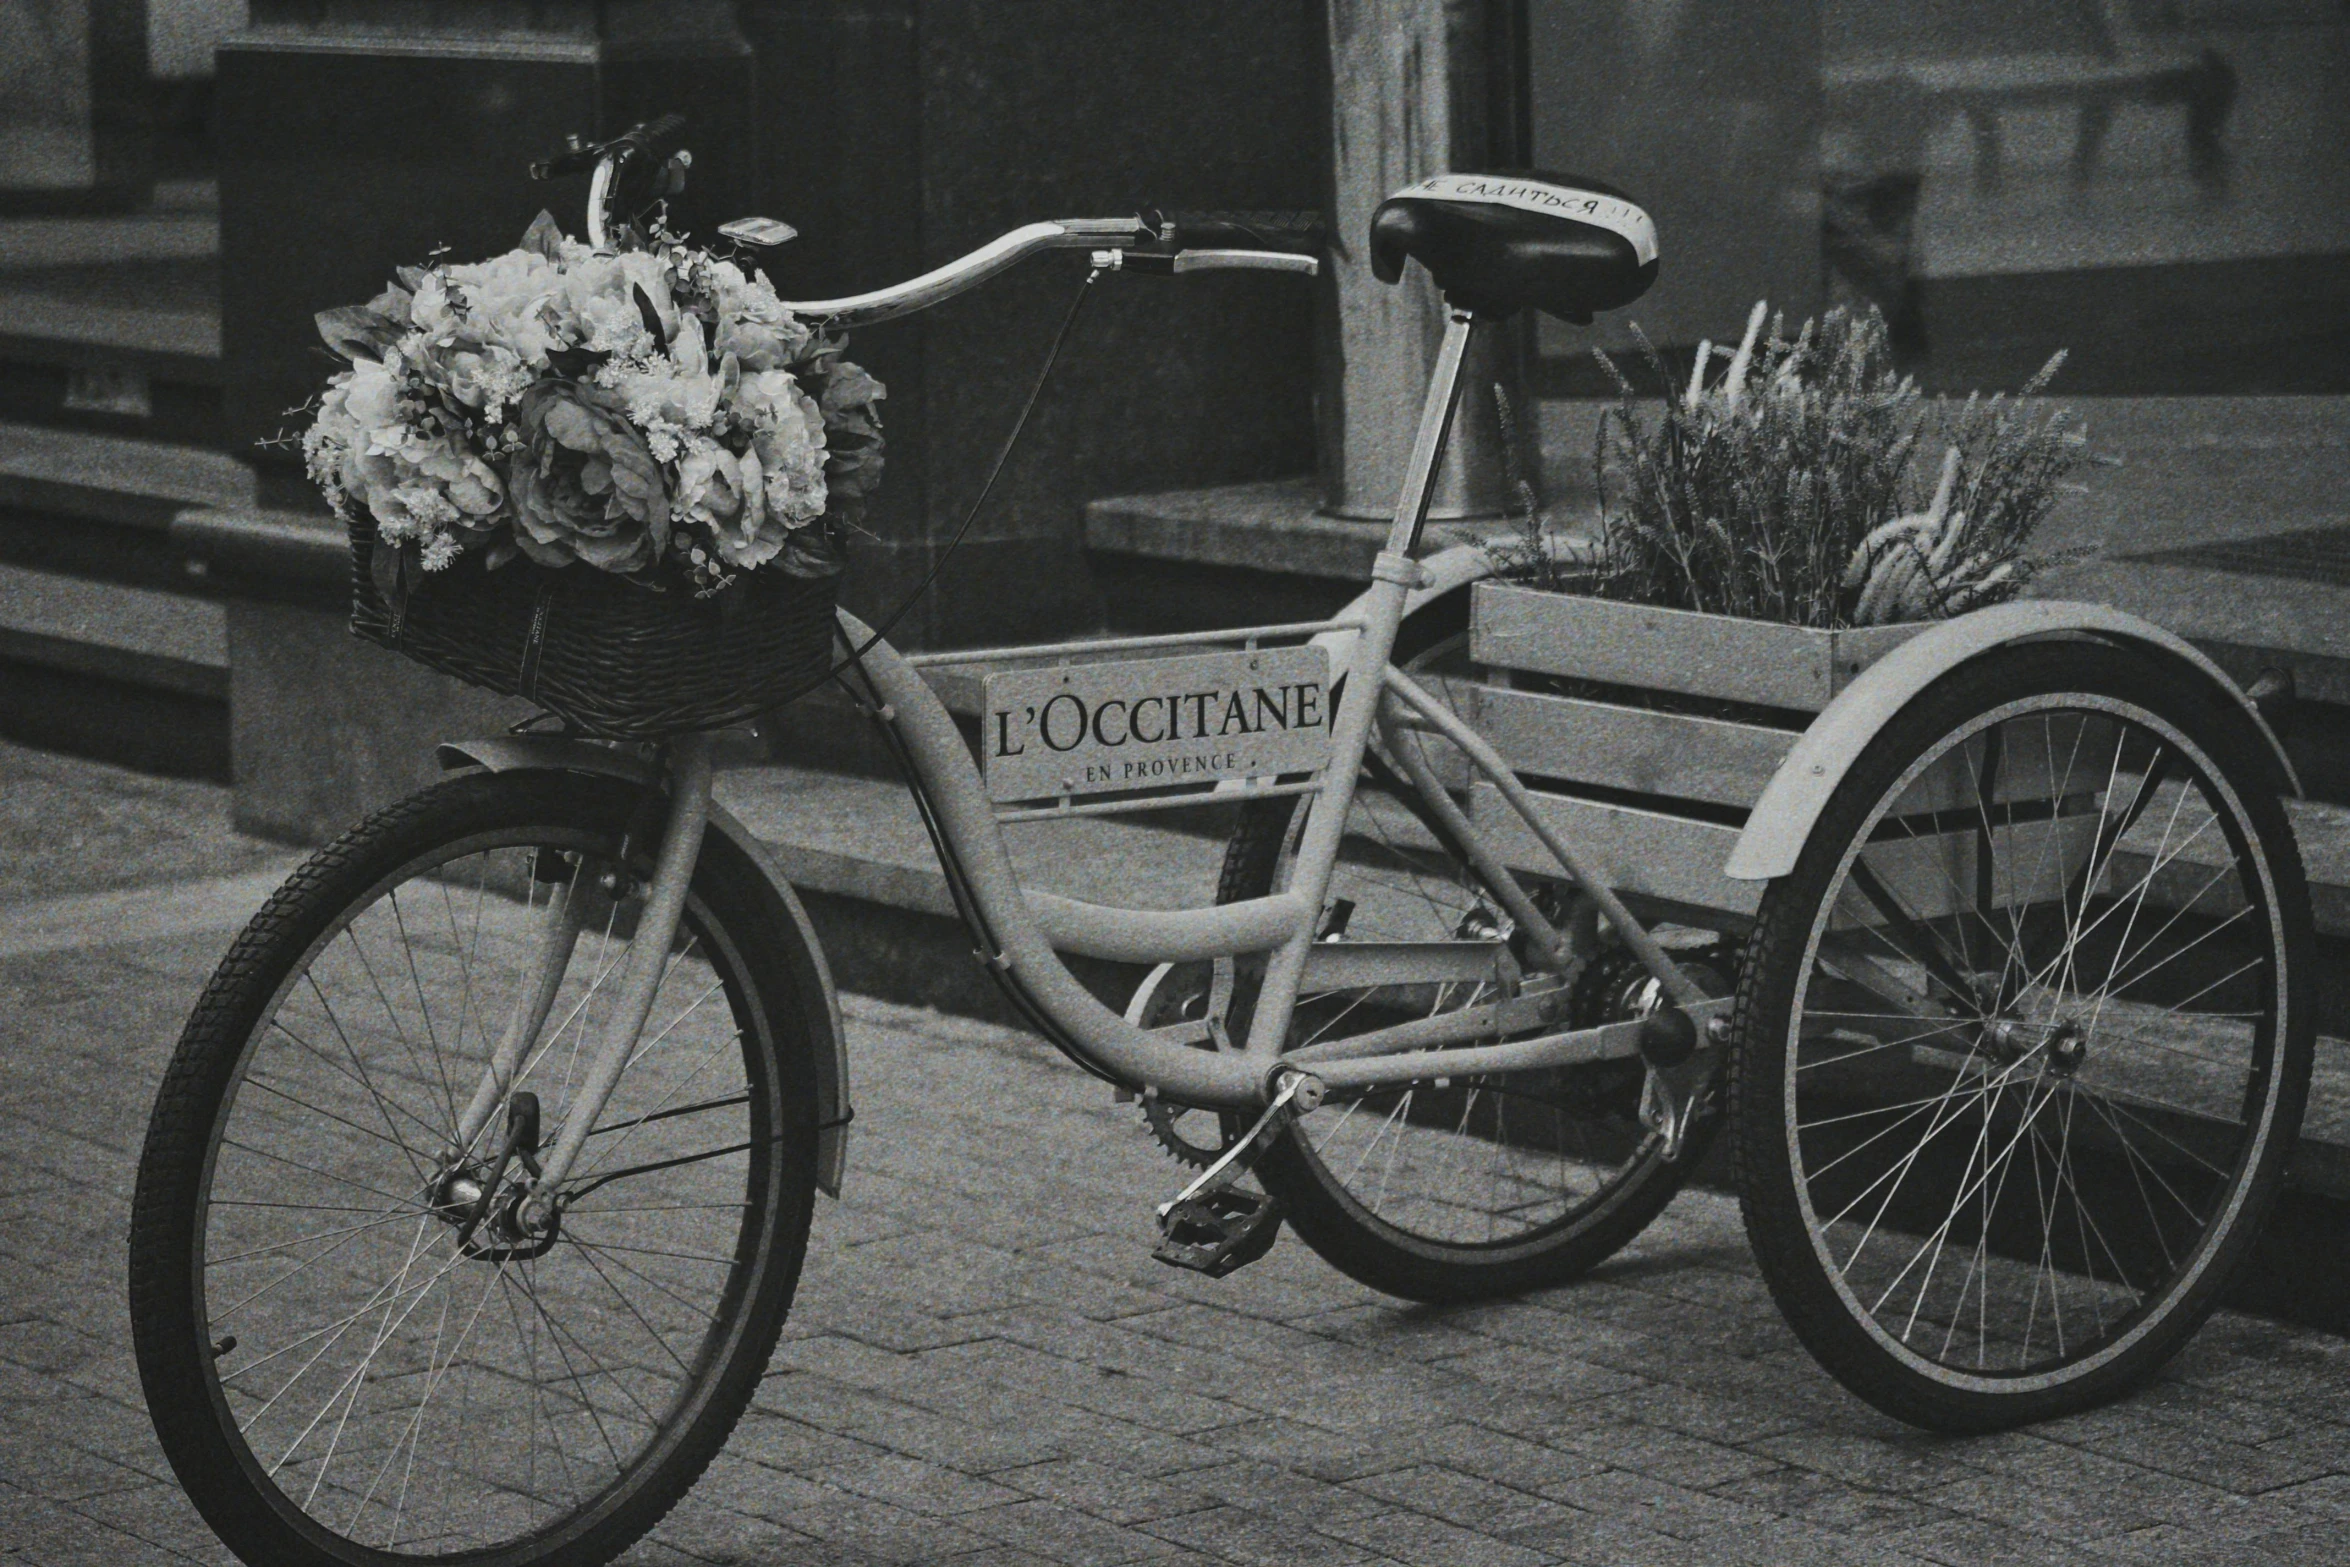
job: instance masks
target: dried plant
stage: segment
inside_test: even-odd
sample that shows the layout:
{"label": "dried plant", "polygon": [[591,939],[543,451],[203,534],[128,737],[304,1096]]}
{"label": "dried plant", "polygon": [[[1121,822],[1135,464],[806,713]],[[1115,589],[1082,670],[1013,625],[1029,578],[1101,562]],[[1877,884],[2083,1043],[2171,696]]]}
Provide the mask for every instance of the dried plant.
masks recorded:
{"label": "dried plant", "polygon": [[[2084,444],[2065,411],[2030,404],[2062,363],[2057,354],[2016,396],[1929,401],[1893,366],[1878,312],[1833,310],[1790,337],[1759,303],[1734,353],[1701,343],[1686,390],[1650,413],[1613,359],[1598,353],[1621,395],[1602,417],[1595,449],[1601,529],[1589,570],[1566,586],[1607,598],[1821,628],[1944,616],[2011,597],[2052,560],[2025,553]],[[1514,541],[1495,552],[1504,573],[1536,579],[1554,573],[1551,552]],[[1663,360],[1642,336],[1640,346],[1661,384],[1672,384]],[[1725,357],[1728,368],[1711,379],[1714,360]]]}

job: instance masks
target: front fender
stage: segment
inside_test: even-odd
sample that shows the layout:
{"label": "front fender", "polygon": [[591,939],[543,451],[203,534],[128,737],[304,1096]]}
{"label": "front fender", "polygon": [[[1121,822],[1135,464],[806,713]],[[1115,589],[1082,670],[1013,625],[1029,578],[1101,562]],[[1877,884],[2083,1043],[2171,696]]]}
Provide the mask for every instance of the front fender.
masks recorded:
{"label": "front fender", "polygon": [[2056,636],[2085,636],[2136,647],[2177,667],[2182,678],[2206,681],[2238,702],[2270,745],[2281,773],[2296,796],[2302,788],[2283,747],[2248,697],[2209,658],[2175,635],[2131,614],[2099,604],[2028,600],[1983,609],[1932,626],[1865,670],[1817,716],[1763,791],[1723,871],[1736,880],[1768,880],[1791,872],[1821,812],[1856,758],[1887,722],[1929,685],[1967,661],[2019,640]]}
{"label": "front fender", "polygon": [[[831,1196],[839,1197],[844,1175],[850,1105],[846,1046],[836,990],[820,943],[805,908],[765,848],[738,819],[713,800],[707,829],[720,834],[762,871],[775,901],[769,912],[771,925],[786,932],[796,993],[803,998],[802,1024],[810,1034],[818,1082],[818,1185]],[[477,767],[493,772],[552,770],[588,773],[618,779],[640,787],[656,784],[660,778],[652,761],[636,752],[560,736],[509,735],[442,744],[435,754],[445,771]]]}

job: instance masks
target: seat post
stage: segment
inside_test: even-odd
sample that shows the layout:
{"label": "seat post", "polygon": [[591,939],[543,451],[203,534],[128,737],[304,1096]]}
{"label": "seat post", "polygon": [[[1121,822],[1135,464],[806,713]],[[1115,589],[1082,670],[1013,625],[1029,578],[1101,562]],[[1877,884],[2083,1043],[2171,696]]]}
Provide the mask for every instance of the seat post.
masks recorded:
{"label": "seat post", "polygon": [[1413,450],[1409,459],[1386,547],[1389,552],[1409,557],[1417,554],[1439,466],[1444,453],[1459,398],[1462,368],[1479,319],[1470,311],[1448,307],[1448,324],[1428,386]]}

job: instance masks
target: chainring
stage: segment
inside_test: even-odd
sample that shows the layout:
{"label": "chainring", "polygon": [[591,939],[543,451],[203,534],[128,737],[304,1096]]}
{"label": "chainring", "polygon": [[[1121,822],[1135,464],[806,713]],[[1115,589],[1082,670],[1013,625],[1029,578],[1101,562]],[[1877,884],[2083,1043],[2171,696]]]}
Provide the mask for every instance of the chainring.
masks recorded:
{"label": "chainring", "polygon": [[[1126,1011],[1127,1020],[1139,1027],[1154,1028],[1180,1023],[1213,1021],[1207,1035],[1195,1042],[1195,1049],[1220,1049],[1221,1025],[1233,988],[1233,966],[1230,958],[1211,961],[1159,964],[1138,988]],[[1221,1155],[1229,1144],[1225,1118],[1220,1112],[1170,1104],[1155,1094],[1145,1093],[1140,1100],[1144,1122],[1151,1135],[1172,1158],[1192,1167],[1205,1167]]]}
{"label": "chainring", "polygon": [[[1642,1018],[1658,1010],[1666,1000],[1663,989],[1628,947],[1612,939],[1579,970],[1570,988],[1567,1019],[1570,1028],[1583,1029]],[[1624,1057],[1558,1068],[1551,1093],[1571,1102],[1584,1113],[1636,1118],[1648,1073],[1639,1059]],[[1734,987],[1740,956],[1731,942],[1717,938],[1674,952],[1674,958],[1707,995],[1728,995]]]}

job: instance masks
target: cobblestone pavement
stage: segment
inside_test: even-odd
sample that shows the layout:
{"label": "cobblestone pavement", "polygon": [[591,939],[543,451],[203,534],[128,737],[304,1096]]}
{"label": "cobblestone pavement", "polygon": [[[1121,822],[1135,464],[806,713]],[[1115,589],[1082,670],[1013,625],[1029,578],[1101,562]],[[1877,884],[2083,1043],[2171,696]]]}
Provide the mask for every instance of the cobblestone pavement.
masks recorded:
{"label": "cobblestone pavement", "polygon": [[[1691,1192],[1624,1255],[1575,1288],[1466,1310],[1408,1307],[1352,1285],[1290,1237],[1265,1261],[1218,1283],[1152,1263],[1149,1208],[1178,1178],[1109,1093],[1027,1036],[869,1001],[850,1002],[859,1122],[843,1202],[823,1201],[800,1299],[754,1411],[699,1487],[629,1560],[641,1563],[1371,1563],[2315,1562],[2342,1559],[2350,1489],[2350,1342],[2223,1314],[2146,1394],[2094,1414],[1996,1438],[1951,1441],[1911,1433],[1844,1396],[1801,1352],[1758,1284],[1729,1198]],[[226,1559],[172,1483],[148,1428],[126,1342],[121,1236],[148,1095],[224,932],[150,934],[120,916],[62,949],[0,957],[0,1562],[136,1564]],[[269,858],[207,830],[184,832],[156,874],[229,876]],[[11,882],[0,900],[0,934],[26,926],[27,897],[90,887],[70,874],[52,889]],[[218,808],[198,791],[174,795],[183,822]]]}

